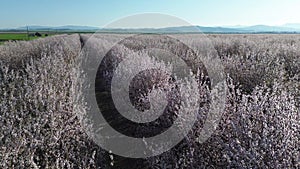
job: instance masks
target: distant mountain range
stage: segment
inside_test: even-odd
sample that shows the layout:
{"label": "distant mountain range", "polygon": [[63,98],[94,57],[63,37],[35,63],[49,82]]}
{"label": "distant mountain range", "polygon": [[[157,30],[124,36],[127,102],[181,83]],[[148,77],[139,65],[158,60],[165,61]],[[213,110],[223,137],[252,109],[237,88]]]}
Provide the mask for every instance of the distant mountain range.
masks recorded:
{"label": "distant mountain range", "polygon": [[[60,31],[58,30],[69,30],[73,31],[73,30],[77,31],[84,30],[92,30],[92,31],[100,29],[101,28],[96,27],[86,26],[77,26],[71,25],[68,25],[64,26],[59,26],[55,27],[49,26],[28,26],[28,28],[30,31],[35,30],[45,30],[45,31],[49,30],[51,31],[56,30]],[[16,28],[15,29],[16,30],[27,30],[27,26],[22,27]],[[10,30],[14,30],[14,29],[10,29]]]}
{"label": "distant mountain range", "polygon": [[[178,27],[156,28],[136,28],[116,29],[102,28],[86,26],[75,26],[71,25],[54,27],[48,26],[28,26],[29,32],[30,31],[54,31],[77,32],[93,32],[97,31],[102,32],[106,32],[129,33],[135,33],[139,32],[146,33],[196,33],[200,31],[204,33],[300,33],[300,23],[288,23],[290,24],[285,24],[281,26],[256,25],[252,26],[225,26],[217,27],[195,26],[184,26]],[[27,26],[22,27],[9,29],[0,29],[0,31],[27,31]]]}

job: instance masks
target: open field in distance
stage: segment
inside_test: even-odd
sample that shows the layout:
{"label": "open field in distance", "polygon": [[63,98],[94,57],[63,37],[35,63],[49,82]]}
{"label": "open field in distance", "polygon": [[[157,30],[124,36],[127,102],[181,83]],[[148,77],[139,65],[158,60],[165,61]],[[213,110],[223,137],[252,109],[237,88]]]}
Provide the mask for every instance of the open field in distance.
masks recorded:
{"label": "open field in distance", "polygon": [[0,44],[4,44],[4,42],[11,41],[29,40],[33,40],[38,38],[45,37],[52,35],[54,34],[51,34],[43,32],[38,32],[41,35],[39,36],[35,35],[37,32],[31,32],[28,34],[25,32],[0,32]]}

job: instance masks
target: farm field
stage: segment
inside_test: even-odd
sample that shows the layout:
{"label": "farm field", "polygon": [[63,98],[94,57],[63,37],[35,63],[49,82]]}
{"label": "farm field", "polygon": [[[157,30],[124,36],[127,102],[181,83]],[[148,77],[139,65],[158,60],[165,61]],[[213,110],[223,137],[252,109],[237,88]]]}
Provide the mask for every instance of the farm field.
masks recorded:
{"label": "farm field", "polygon": [[[89,82],[85,77],[81,65],[90,53],[85,50],[98,44],[105,46],[109,44],[110,40],[118,40],[123,39],[125,35],[113,34],[105,34],[93,35],[94,39],[90,39],[91,34],[73,34],[71,35],[58,35],[26,41],[7,42],[0,47],[0,168],[121,168],[125,169],[138,168],[299,168],[300,88],[300,35],[292,34],[213,34],[209,35],[177,34],[173,37],[178,37],[202,48],[194,52],[200,55],[206,55],[213,54],[207,48],[214,51],[224,70],[227,91],[221,119],[218,123],[214,132],[206,142],[200,143],[198,137],[211,102],[209,81],[197,75],[197,89],[201,94],[201,104],[196,121],[192,129],[184,139],[172,149],[160,155],[143,159],[131,159],[111,154],[100,147],[90,137],[81,123],[87,112],[85,97],[82,93],[85,83]],[[174,122],[178,108],[173,107],[183,99],[176,94],[182,90],[165,74],[152,70],[137,75],[130,85],[129,95],[132,103],[138,110],[146,110],[149,106],[149,100],[142,97],[155,85],[159,90],[170,92],[167,98],[169,108],[165,112],[153,129],[150,123],[138,128],[123,123],[119,116],[115,116],[115,108],[109,104],[112,77],[116,75],[114,71],[124,57],[123,53],[151,47],[157,48],[160,41],[164,47],[170,47],[174,53],[186,59],[198,71],[213,69],[215,67],[205,67],[192,57],[184,45],[179,45],[165,36],[141,35],[141,39],[130,39],[128,43],[117,45],[106,54],[101,68],[102,74],[97,75],[95,81],[102,85],[95,87],[97,100],[102,100],[103,106],[110,119],[116,120],[115,127],[128,135],[142,136],[145,132],[150,135],[154,134],[158,131],[163,131]],[[27,34],[0,34],[0,40],[26,40]],[[140,65],[150,65],[150,59],[139,59]],[[143,53],[147,57],[151,58],[151,53]]]}
{"label": "farm field", "polygon": [[[11,41],[26,40],[31,40],[39,38],[40,37],[34,36],[30,36],[28,37],[27,33],[12,33],[0,32],[0,44],[2,44],[7,41]],[[45,35],[43,32],[41,37],[45,37]],[[33,32],[29,34],[34,34]]]}

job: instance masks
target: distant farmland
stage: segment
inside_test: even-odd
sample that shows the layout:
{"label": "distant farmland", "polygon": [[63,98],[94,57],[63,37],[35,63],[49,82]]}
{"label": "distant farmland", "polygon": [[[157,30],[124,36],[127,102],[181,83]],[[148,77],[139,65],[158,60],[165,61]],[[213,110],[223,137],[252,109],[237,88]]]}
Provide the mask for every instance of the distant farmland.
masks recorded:
{"label": "distant farmland", "polygon": [[[0,44],[2,44],[7,41],[12,41],[27,40],[31,40],[39,38],[38,36],[27,36],[29,35],[25,32],[0,32]],[[46,33],[41,33],[42,36],[40,37],[45,37]],[[28,34],[34,35],[35,33],[36,32],[32,32]]]}

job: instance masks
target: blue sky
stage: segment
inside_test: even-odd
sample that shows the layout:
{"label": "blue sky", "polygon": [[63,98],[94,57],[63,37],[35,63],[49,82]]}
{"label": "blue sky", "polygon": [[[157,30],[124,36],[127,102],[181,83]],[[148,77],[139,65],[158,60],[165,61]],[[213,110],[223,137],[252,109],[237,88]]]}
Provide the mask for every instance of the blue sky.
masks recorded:
{"label": "blue sky", "polygon": [[280,25],[286,23],[300,23],[300,0],[0,0],[0,28],[8,28],[29,25],[62,26],[60,25],[84,25],[101,27],[117,19],[134,14],[149,12],[153,12],[167,14],[181,18],[194,25],[211,26],[242,25],[254,25],[258,24],[275,25]]}

